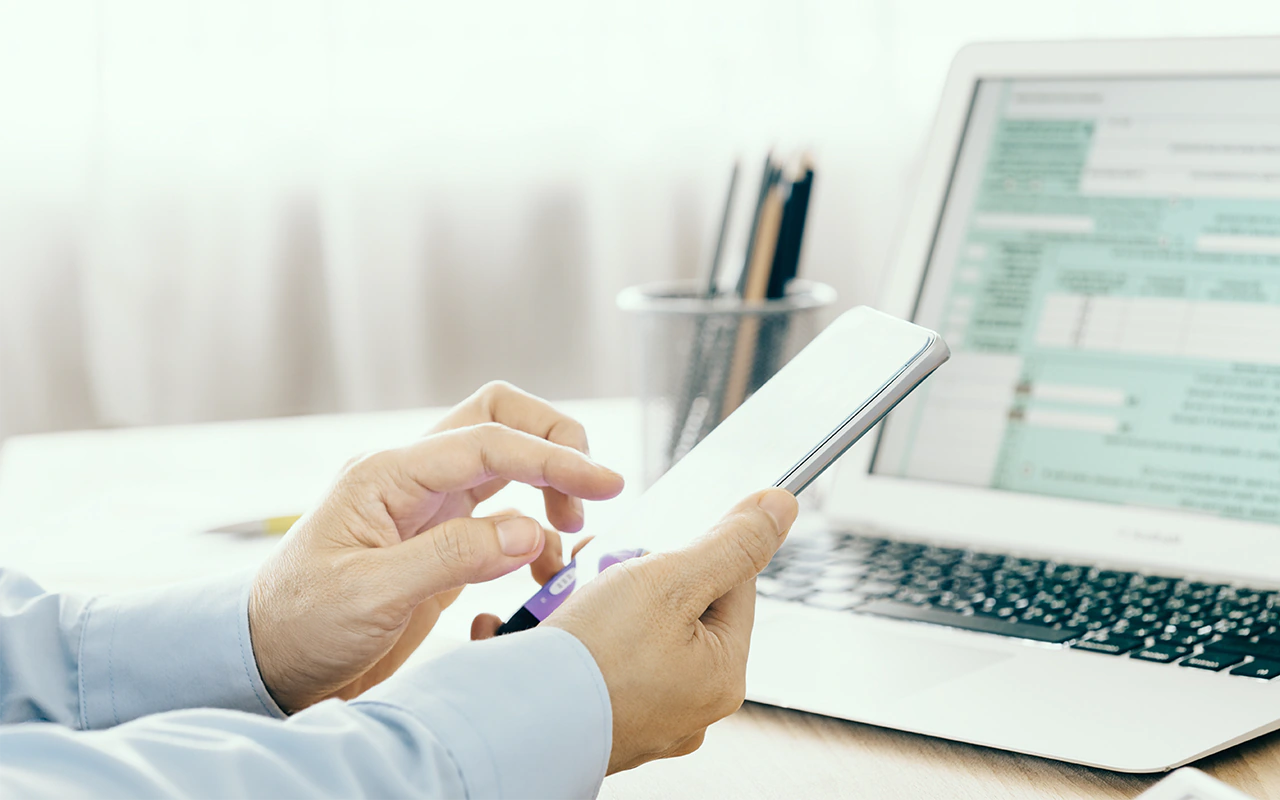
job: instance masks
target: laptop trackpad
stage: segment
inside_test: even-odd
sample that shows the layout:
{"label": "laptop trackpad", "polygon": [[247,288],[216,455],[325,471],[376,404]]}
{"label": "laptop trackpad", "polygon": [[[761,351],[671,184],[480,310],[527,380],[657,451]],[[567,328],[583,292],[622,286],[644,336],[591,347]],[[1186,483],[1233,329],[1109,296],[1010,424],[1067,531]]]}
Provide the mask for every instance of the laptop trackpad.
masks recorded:
{"label": "laptop trackpad", "polygon": [[760,621],[753,636],[748,671],[748,698],[754,700],[835,715],[864,715],[887,707],[908,696],[1012,657],[1007,651],[962,645],[888,631],[885,623],[851,615],[784,612]]}

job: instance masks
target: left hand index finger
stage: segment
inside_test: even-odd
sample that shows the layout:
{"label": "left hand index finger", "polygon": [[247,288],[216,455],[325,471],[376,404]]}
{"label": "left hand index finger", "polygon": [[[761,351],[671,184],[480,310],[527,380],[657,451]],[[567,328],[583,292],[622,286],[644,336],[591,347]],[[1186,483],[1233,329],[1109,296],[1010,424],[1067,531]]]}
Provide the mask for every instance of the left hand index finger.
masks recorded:
{"label": "left hand index finger", "polygon": [[596,500],[612,498],[622,491],[623,479],[620,474],[594,461],[579,451],[496,423],[485,423],[477,426],[437,434],[404,447],[382,452],[365,461],[377,459],[387,462],[397,462],[406,476],[424,488],[437,492],[464,491],[497,479],[520,482],[538,488],[548,487],[579,497]]}
{"label": "left hand index finger", "polygon": [[[490,422],[494,422],[588,454],[589,447],[585,430],[578,421],[559,411],[546,401],[504,382],[498,381],[487,384],[449,413],[432,431],[438,432]],[[549,487],[542,490],[548,519],[557,529],[574,532],[582,529],[585,520],[581,500]]]}
{"label": "left hand index finger", "polygon": [[589,449],[585,429],[578,421],[558,410],[546,401],[505,382],[495,381],[484,386],[457,406],[431,430],[435,433],[492,421],[589,454]]}

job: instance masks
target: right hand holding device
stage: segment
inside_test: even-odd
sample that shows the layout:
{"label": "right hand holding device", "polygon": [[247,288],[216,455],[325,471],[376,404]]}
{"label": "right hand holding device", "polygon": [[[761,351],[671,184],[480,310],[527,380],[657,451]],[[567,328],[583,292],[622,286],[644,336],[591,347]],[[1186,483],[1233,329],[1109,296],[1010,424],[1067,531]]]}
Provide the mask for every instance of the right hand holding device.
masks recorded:
{"label": "right hand holding device", "polygon": [[[613,716],[613,742],[608,770],[610,774],[656,759],[688,754],[699,748],[708,725],[736,711],[744,700],[746,662],[754,616],[756,575],[769,563],[799,513],[796,499],[786,491],[772,488],[745,498],[703,537],[683,549],[636,558],[611,567],[582,588],[542,624],[572,632],[591,652],[608,686]],[[485,614],[472,629],[477,639],[491,635],[501,620]]]}

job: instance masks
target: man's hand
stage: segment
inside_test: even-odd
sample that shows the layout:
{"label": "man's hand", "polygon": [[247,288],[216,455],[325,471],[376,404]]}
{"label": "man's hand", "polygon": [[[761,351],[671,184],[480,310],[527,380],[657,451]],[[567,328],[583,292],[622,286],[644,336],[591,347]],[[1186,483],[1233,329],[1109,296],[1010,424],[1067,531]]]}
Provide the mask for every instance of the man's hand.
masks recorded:
{"label": "man's hand", "polygon": [[349,464],[320,506],[297,523],[256,575],[248,609],[253,648],[263,680],[278,704],[290,714],[328,697],[353,697],[389,676],[410,656],[465,584],[488,581],[533,562],[536,577],[544,581],[560,567],[560,546],[534,519],[507,513],[481,519],[469,517],[474,507],[512,481],[543,488],[549,521],[560,530],[578,531],[583,525],[582,499],[599,500],[616,496],[622,490],[622,477],[589,459],[583,427],[540,400],[504,384],[490,384],[453,410],[426,438],[402,448],[375,453]]}
{"label": "man's hand", "polygon": [[[608,773],[629,769],[650,760],[691,753],[701,745],[707,726],[739,709],[745,694],[745,671],[755,607],[755,576],[768,564],[799,513],[795,498],[783,490],[772,489],[747,497],[702,538],[682,550],[630,560],[611,568],[583,587],[543,623],[572,633],[588,648],[603,674],[612,705],[614,735]],[[500,620],[484,614],[473,622],[473,639],[491,636]]]}

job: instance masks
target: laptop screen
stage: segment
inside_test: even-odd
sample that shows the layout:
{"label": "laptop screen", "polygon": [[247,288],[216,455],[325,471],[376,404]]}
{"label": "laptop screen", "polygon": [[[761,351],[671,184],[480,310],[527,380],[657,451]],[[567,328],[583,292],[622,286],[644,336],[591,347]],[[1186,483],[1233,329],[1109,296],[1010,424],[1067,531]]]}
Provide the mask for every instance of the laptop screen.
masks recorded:
{"label": "laptop screen", "polygon": [[1280,77],[1219,79],[983,80],[977,85],[918,302],[915,321],[939,331],[953,350],[953,359],[888,417],[871,469],[877,474],[1093,501],[1192,510],[1254,521],[1280,522]]}

